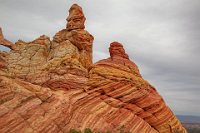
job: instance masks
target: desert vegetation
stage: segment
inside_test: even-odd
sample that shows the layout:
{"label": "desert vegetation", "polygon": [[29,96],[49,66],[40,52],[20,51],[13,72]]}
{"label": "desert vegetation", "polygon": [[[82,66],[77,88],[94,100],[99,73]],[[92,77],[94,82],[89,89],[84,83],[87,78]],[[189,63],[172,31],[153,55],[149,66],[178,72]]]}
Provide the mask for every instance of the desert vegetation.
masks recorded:
{"label": "desert vegetation", "polygon": [[[103,133],[101,132],[91,132],[93,131],[89,128],[85,128],[83,132],[79,130],[74,129],[70,129],[70,133]],[[194,128],[192,129],[187,129],[188,133],[200,133],[200,129]],[[121,128],[119,133],[132,133],[129,131],[124,131],[123,128],[124,127]],[[106,133],[113,133],[110,131],[106,131],[108,132],[103,132]],[[177,131],[174,133],[181,133],[183,132]]]}
{"label": "desert vegetation", "polygon": [[[82,131],[74,129],[70,129],[70,133],[103,133],[101,132],[91,132],[93,131],[89,128],[85,128],[84,131],[85,132],[80,132]],[[124,131],[123,126],[122,128],[121,126],[120,131],[119,133],[132,133],[129,131]],[[110,131],[105,131],[107,132],[103,132],[106,133],[113,133]]]}

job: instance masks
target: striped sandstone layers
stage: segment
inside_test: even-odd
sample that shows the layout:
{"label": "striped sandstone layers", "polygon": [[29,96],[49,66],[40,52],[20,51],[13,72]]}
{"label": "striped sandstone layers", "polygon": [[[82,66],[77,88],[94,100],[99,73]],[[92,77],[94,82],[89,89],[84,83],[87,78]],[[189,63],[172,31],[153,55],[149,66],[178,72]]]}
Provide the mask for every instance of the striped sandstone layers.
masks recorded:
{"label": "striped sandstone layers", "polygon": [[154,87],[144,80],[140,74],[137,65],[130,61],[128,56],[120,43],[114,42],[110,44],[110,58],[100,61],[92,65],[92,51],[93,37],[84,28],[85,17],[81,8],[77,4],[73,4],[69,11],[66,28],[56,33],[52,41],[47,36],[43,35],[31,42],[25,42],[20,40],[14,44],[4,38],[2,32],[0,35],[0,43],[10,48],[11,52],[0,52],[0,133],[42,133],[46,132],[53,133],[67,133],[73,128],[82,130],[86,128],[90,128],[95,132],[104,132],[109,131],[116,133],[122,128],[126,131],[137,133],[174,133],[176,130],[186,132],[179,121],[165,103]]}
{"label": "striped sandstone layers", "polygon": [[[110,58],[99,61],[91,67],[89,74],[90,76],[89,78],[87,92],[90,94],[97,93],[101,93],[101,99],[109,105],[113,107],[118,108],[123,110],[127,110],[134,114],[136,118],[138,117],[142,119],[144,122],[138,125],[138,129],[140,126],[140,129],[145,128],[144,123],[146,123],[158,132],[167,133],[175,132],[176,130],[186,132],[179,121],[172,112],[166,105],[162,97],[158,93],[153,86],[152,86],[146,81],[142,77],[139,72],[137,65],[131,61],[130,61],[128,56],[120,43],[114,42],[110,44],[109,52],[110,50]],[[132,119],[129,119],[127,115],[120,120],[120,124],[125,121],[126,124],[136,122]],[[117,120],[119,118],[115,118],[113,121]],[[126,130],[130,130],[128,126]],[[134,132],[138,132],[141,130],[137,130]]]}

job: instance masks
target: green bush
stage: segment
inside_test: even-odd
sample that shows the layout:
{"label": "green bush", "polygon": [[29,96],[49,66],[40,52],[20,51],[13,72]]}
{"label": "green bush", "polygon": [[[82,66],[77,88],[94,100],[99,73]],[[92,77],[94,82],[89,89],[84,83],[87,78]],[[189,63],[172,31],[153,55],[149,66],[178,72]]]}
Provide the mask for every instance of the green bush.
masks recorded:
{"label": "green bush", "polygon": [[[70,129],[70,133],[82,133],[80,130],[72,129]],[[92,133],[91,129],[89,128],[85,128],[84,133]],[[123,125],[120,129],[120,133],[132,133],[129,131],[124,132],[123,127],[124,129]],[[104,132],[107,133],[112,133],[110,131],[106,131],[108,132]]]}
{"label": "green bush", "polygon": [[91,129],[87,128],[84,130],[84,133],[92,133]]}
{"label": "green bush", "polygon": [[81,133],[81,131],[79,129],[78,131],[74,129],[70,129],[70,133]]}

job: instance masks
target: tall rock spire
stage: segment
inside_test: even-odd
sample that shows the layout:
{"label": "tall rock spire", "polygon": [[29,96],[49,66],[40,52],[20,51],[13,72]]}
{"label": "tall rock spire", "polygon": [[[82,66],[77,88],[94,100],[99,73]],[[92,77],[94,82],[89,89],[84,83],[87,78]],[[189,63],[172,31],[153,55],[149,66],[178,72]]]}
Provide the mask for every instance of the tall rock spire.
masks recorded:
{"label": "tall rock spire", "polygon": [[79,5],[75,4],[73,4],[69,10],[69,15],[66,20],[67,20],[68,24],[67,22],[66,29],[69,30],[80,29],[84,29],[85,27],[84,23],[85,21],[86,20],[81,7]]}
{"label": "tall rock spire", "polygon": [[66,20],[67,20],[67,22],[66,29],[64,29],[60,31],[54,36],[53,41],[54,42],[58,43],[62,43],[64,41],[68,40],[79,49],[80,55],[79,61],[87,70],[92,63],[92,46],[94,38],[93,37],[90,33],[85,30],[84,31],[85,26],[84,24],[85,20],[86,20],[81,7],[79,5],[75,4],[73,4],[69,10],[69,15]]}

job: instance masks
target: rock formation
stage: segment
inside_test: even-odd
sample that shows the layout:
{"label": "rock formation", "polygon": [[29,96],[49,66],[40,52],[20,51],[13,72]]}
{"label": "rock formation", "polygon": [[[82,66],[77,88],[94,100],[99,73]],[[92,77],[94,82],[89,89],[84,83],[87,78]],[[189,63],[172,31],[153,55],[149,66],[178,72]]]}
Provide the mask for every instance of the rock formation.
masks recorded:
{"label": "rock formation", "polygon": [[2,32],[0,35],[0,43],[10,48],[11,52],[0,52],[0,133],[47,133],[68,133],[70,129],[79,129],[90,128],[95,132],[104,132],[109,131],[115,133],[119,132],[122,126],[125,131],[129,131],[133,133],[174,133],[178,131],[185,133],[187,132],[172,112],[166,105],[163,99],[158,93],[153,86],[143,79],[139,72],[137,65],[130,60],[121,43],[115,42],[111,43],[109,50],[110,52],[110,58],[102,60],[92,65],[92,52],[93,36],[84,29],[85,16],[80,6],[73,4],[69,11],[66,28],[58,32],[51,41],[49,37],[43,35],[31,42],[25,42],[20,40],[14,44],[4,38]]}
{"label": "rock formation", "polygon": [[2,45],[11,49],[14,49],[14,44],[8,40],[4,38],[1,27],[0,28],[0,45]]}

